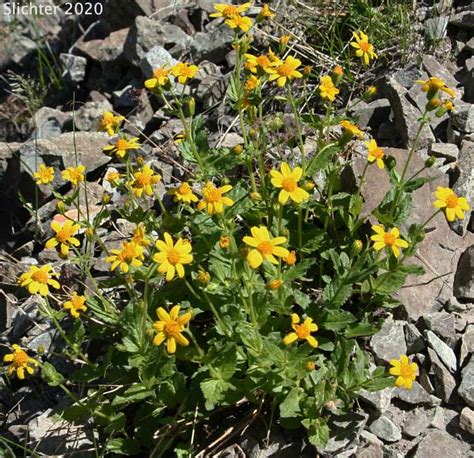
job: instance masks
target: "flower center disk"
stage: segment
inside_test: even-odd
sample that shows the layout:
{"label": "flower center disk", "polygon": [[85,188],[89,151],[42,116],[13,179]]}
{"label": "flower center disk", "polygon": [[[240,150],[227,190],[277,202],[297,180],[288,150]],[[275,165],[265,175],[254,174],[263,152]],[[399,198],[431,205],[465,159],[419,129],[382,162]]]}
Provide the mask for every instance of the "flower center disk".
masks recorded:
{"label": "flower center disk", "polygon": [[261,253],[265,255],[269,255],[273,253],[273,245],[268,241],[263,241],[258,245],[258,249]]}
{"label": "flower center disk", "polygon": [[180,261],[180,253],[175,249],[169,249],[167,255],[167,260],[173,265],[178,264]]}

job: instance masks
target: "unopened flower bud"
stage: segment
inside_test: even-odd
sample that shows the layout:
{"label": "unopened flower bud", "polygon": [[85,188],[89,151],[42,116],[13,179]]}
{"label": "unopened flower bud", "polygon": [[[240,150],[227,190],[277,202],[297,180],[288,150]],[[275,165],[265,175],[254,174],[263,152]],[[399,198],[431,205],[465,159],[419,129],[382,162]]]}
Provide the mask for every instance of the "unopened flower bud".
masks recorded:
{"label": "unopened flower bud", "polygon": [[282,35],[279,40],[280,46],[281,50],[282,49],[286,48],[287,45],[290,40],[291,37],[288,35]]}
{"label": "unopened flower bud", "polygon": [[303,76],[307,78],[310,76],[313,68],[313,67],[308,65],[303,68]]}
{"label": "unopened flower bud", "polygon": [[40,355],[44,354],[45,353],[45,349],[44,345],[39,345],[37,349],[37,354]]}
{"label": "unopened flower bud", "polygon": [[296,252],[297,251],[293,250],[289,252],[289,255],[283,260],[289,265],[293,265],[295,264],[297,260]]}
{"label": "unopened flower bud", "polygon": [[425,167],[430,168],[436,163],[436,158],[432,156],[431,156],[427,158],[425,162]]}
{"label": "unopened flower bud", "polygon": [[197,276],[197,281],[203,286],[205,286],[210,282],[211,278],[210,274],[208,272],[201,270],[199,270]]}
{"label": "unopened flower bud", "polygon": [[66,206],[64,202],[62,201],[58,201],[56,205],[56,209],[59,214],[64,214],[66,210]]}
{"label": "unopened flower bud", "polygon": [[281,114],[277,114],[273,119],[271,127],[271,130],[275,132],[279,131],[283,126],[284,124],[283,116]]}
{"label": "unopened flower bud", "polygon": [[359,254],[362,250],[363,246],[363,242],[362,241],[358,239],[353,242],[352,250],[353,254]]}
{"label": "unopened flower bud", "polygon": [[188,106],[189,112],[191,116],[194,116],[195,112],[195,101],[194,97],[192,97],[189,99]]}
{"label": "unopened flower bud", "polygon": [[431,98],[426,105],[426,108],[428,111],[432,111],[440,107],[441,103],[442,103],[440,99],[438,98]]}
{"label": "unopened flower bud", "polygon": [[141,167],[143,166],[145,162],[143,157],[139,156],[136,159],[136,161],[137,165]]}
{"label": "unopened flower bud", "polygon": [[93,239],[94,235],[94,229],[91,227],[87,227],[84,233],[86,238],[91,241]]}
{"label": "unopened flower bud", "polygon": [[454,109],[454,104],[449,100],[447,100],[441,105],[435,113],[435,116],[438,117],[438,118],[443,116],[446,112],[455,110]]}
{"label": "unopened flower bud", "polygon": [[252,192],[250,195],[251,200],[255,202],[261,201],[262,199],[262,197],[260,193],[256,192]]}
{"label": "unopened flower bud", "polygon": [[377,89],[376,87],[372,85],[367,88],[363,95],[363,99],[367,101],[372,99],[377,93]]}
{"label": "unopened flower bud", "polygon": [[231,241],[229,236],[225,235],[227,236],[221,236],[219,240],[219,245],[221,249],[227,249],[230,245]]}
{"label": "unopened flower bud", "polygon": [[108,205],[106,204],[110,203],[111,198],[110,194],[106,193],[105,192],[102,196],[101,201],[103,205]]}
{"label": "unopened flower bud", "polygon": [[280,288],[283,284],[284,283],[283,280],[279,279],[274,279],[267,283],[267,288],[271,290],[276,290]]}
{"label": "unopened flower bud", "polygon": [[251,139],[256,140],[258,137],[258,131],[254,128],[250,128],[248,132],[249,135]]}
{"label": "unopened flower bud", "polygon": [[316,366],[316,364],[314,362],[310,361],[306,363],[306,369],[307,371],[311,371],[315,370]]}
{"label": "unopened flower bud", "polygon": [[243,151],[243,145],[241,144],[237,144],[239,145],[234,146],[232,150],[233,153],[237,155],[240,155]]}
{"label": "unopened flower bud", "polygon": [[303,183],[302,188],[307,191],[312,191],[314,189],[315,185],[315,183],[311,181],[307,181]]}
{"label": "unopened flower bud", "polygon": [[344,71],[342,67],[338,65],[336,65],[333,70],[331,76],[331,78],[333,82],[335,85],[339,84],[343,77]]}

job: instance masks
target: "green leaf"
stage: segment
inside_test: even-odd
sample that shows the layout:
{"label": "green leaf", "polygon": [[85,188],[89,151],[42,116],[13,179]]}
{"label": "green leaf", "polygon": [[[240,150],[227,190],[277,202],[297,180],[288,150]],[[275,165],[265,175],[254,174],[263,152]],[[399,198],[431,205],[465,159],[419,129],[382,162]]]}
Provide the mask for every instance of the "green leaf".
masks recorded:
{"label": "green leaf", "polygon": [[284,272],[283,277],[284,281],[289,282],[294,280],[300,278],[305,275],[308,270],[312,265],[316,263],[316,259],[306,259],[302,260],[295,265],[291,267]]}
{"label": "green leaf", "polygon": [[387,272],[382,275],[376,284],[381,286],[377,286],[377,293],[382,293],[390,295],[396,292],[404,285],[406,277],[406,273],[399,271],[394,272]]}
{"label": "green leaf", "polygon": [[311,444],[315,446],[320,448],[324,448],[329,440],[329,428],[327,424],[324,419],[304,419],[302,422],[303,426],[307,429],[308,433],[308,439]]}
{"label": "green leaf", "polygon": [[378,328],[369,323],[355,323],[349,325],[345,330],[345,337],[350,338],[364,336],[369,336],[375,334]]}
{"label": "green leaf", "polygon": [[64,383],[65,379],[55,368],[51,363],[45,362],[42,366],[41,370],[41,374],[44,381],[50,386],[58,386]]}
{"label": "green leaf", "polygon": [[208,379],[201,382],[200,386],[205,399],[205,406],[207,410],[213,410],[218,403],[224,399],[226,393],[232,385],[228,382],[223,380],[215,379]]}
{"label": "green leaf", "polygon": [[115,396],[112,402],[112,406],[119,407],[133,403],[147,398],[153,395],[153,390],[150,390],[141,383],[137,383],[126,390],[120,395]]}
{"label": "green leaf", "polygon": [[343,305],[352,294],[352,285],[343,283],[344,279],[335,279],[334,281],[326,286],[323,291],[322,298],[326,305],[334,307],[339,307]]}
{"label": "green leaf", "polygon": [[344,329],[352,323],[356,322],[357,318],[351,313],[346,311],[340,310],[327,310],[324,314],[322,319],[319,320],[318,324],[322,328],[327,330],[336,331]]}
{"label": "green leaf", "polygon": [[321,151],[319,151],[310,163],[305,172],[307,176],[311,176],[324,168],[331,163],[333,157],[340,149],[336,146],[331,146],[323,148]]}
{"label": "green leaf", "polygon": [[293,388],[288,394],[279,407],[280,411],[280,416],[283,418],[296,417],[301,411],[299,403],[300,403],[301,391],[297,388]]}
{"label": "green leaf", "polygon": [[139,453],[141,449],[140,445],[137,440],[132,439],[118,438],[108,440],[106,448],[109,451],[117,454],[130,456]]}
{"label": "green leaf", "polygon": [[418,189],[424,185],[426,183],[430,182],[434,180],[434,178],[430,177],[420,177],[409,181],[405,183],[403,187],[406,192],[410,192],[410,193]]}

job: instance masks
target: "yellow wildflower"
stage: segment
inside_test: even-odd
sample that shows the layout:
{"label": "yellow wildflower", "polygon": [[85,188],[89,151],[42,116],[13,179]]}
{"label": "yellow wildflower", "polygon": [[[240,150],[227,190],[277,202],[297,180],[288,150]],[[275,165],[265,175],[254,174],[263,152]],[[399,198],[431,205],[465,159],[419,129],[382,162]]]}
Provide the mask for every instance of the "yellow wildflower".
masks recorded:
{"label": "yellow wildflower", "polygon": [[189,311],[179,315],[180,308],[179,304],[172,307],[169,313],[163,308],[159,307],[156,311],[159,321],[155,321],[153,324],[153,328],[157,333],[153,340],[153,345],[160,346],[166,339],[166,346],[168,354],[172,354],[176,352],[176,344],[183,346],[189,346],[189,340],[182,334],[191,319],[192,315]]}
{"label": "yellow wildflower", "polygon": [[279,42],[282,46],[286,46],[289,42],[291,38],[291,36],[289,35],[282,35],[279,40]]}
{"label": "yellow wildflower", "polygon": [[228,192],[232,189],[232,185],[225,185],[219,188],[215,187],[213,183],[208,182],[202,190],[203,200],[198,204],[197,209],[200,210],[206,209],[208,214],[210,215],[222,213],[224,209],[224,206],[232,206],[234,203],[232,199],[222,195]]}
{"label": "yellow wildflower", "polygon": [[436,77],[431,77],[426,80],[418,80],[415,82],[422,85],[421,89],[423,92],[427,92],[427,99],[431,99],[436,96],[439,91],[443,91],[452,97],[455,97],[456,95],[455,91],[447,86],[445,82],[440,79]]}
{"label": "yellow wildflower", "polygon": [[284,258],[285,263],[290,266],[295,265],[297,260],[296,252],[295,250],[291,250],[286,258]]}
{"label": "yellow wildflower", "polygon": [[144,258],[144,251],[143,247],[132,241],[127,242],[123,242],[121,249],[114,249],[109,251],[113,254],[106,258],[106,262],[111,263],[111,271],[114,271],[118,267],[120,267],[120,270],[125,273],[128,273],[130,266],[138,267],[142,266],[142,262]]}
{"label": "yellow wildflower", "polygon": [[231,243],[231,241],[230,236],[226,235],[225,236],[221,236],[219,240],[219,245],[221,249],[225,249],[229,247]]}
{"label": "yellow wildflower", "polygon": [[160,182],[161,178],[160,174],[154,174],[154,172],[148,163],[142,169],[138,171],[133,173],[133,179],[129,183],[133,192],[139,199],[143,193],[149,196],[153,196],[153,186]]}
{"label": "yellow wildflower", "polygon": [[357,136],[359,139],[363,137],[363,133],[358,127],[347,120],[344,120],[340,122],[340,124],[344,130],[344,134],[351,137]]}
{"label": "yellow wildflower", "polygon": [[156,88],[165,86],[169,83],[169,79],[170,69],[165,66],[158,68],[153,71],[153,77],[146,80],[144,84],[147,89],[152,90],[156,89]]}
{"label": "yellow wildflower", "polygon": [[267,288],[271,290],[276,290],[280,288],[283,284],[284,283],[283,280],[279,279],[273,279],[267,283]]}
{"label": "yellow wildflower", "polygon": [[280,204],[284,205],[289,199],[298,204],[303,202],[308,199],[309,195],[304,189],[298,186],[298,181],[302,178],[303,171],[301,167],[296,167],[292,170],[286,162],[283,162],[280,167],[280,171],[274,170],[270,170],[271,181],[272,185],[277,188],[281,188],[278,199]]}
{"label": "yellow wildflower", "polygon": [[112,112],[104,111],[102,119],[100,125],[100,130],[107,132],[112,137],[116,132],[125,118],[119,115],[115,116]]}
{"label": "yellow wildflower", "polygon": [[59,290],[60,286],[59,283],[53,278],[59,275],[53,271],[51,265],[45,265],[41,267],[31,266],[29,271],[22,274],[19,279],[20,286],[27,287],[30,294],[34,294],[38,293],[45,298],[49,293],[49,286]]}
{"label": "yellow wildflower", "polygon": [[338,88],[334,85],[332,78],[327,75],[320,78],[320,84],[318,87],[320,96],[323,100],[325,99],[331,102],[335,100],[336,95],[340,92]]}
{"label": "yellow wildflower", "polygon": [[294,342],[298,340],[305,340],[314,348],[318,347],[318,342],[315,337],[311,335],[312,332],[316,332],[318,330],[318,326],[313,322],[312,318],[307,317],[301,325],[300,322],[300,317],[294,312],[291,317],[292,319],[292,325],[293,332],[289,333],[284,337],[283,342],[285,345],[289,345]]}
{"label": "yellow wildflower", "polygon": [[189,78],[194,78],[199,69],[196,65],[191,65],[181,62],[176,63],[171,69],[172,74],[177,78],[180,84],[185,84]]}
{"label": "yellow wildflower", "polygon": [[167,193],[174,196],[174,202],[182,202],[187,204],[191,204],[193,202],[197,202],[198,200],[197,196],[193,193],[193,189],[191,187],[187,182],[183,182],[177,187],[169,190]]}
{"label": "yellow wildflower", "polygon": [[252,21],[249,17],[243,16],[240,15],[240,14],[236,14],[232,16],[225,20],[225,24],[229,26],[232,29],[239,29],[243,31],[243,32],[247,32],[252,26]]}
{"label": "yellow wildflower", "polygon": [[84,296],[78,294],[74,291],[69,301],[64,302],[63,308],[70,311],[71,316],[74,318],[80,318],[80,311],[84,312],[87,310],[87,306],[85,305],[86,299]]}
{"label": "yellow wildflower", "polygon": [[369,140],[371,141],[365,142],[365,143],[368,149],[368,163],[372,163],[376,161],[377,165],[380,169],[384,169],[384,164],[383,160],[384,156],[384,151],[379,147],[374,139]]}
{"label": "yellow wildflower", "polygon": [[105,176],[105,180],[112,186],[118,186],[119,183],[122,176],[117,170],[109,169],[106,174]]}
{"label": "yellow wildflower", "polygon": [[48,184],[54,180],[54,175],[55,175],[53,167],[47,167],[42,163],[40,166],[38,171],[34,173],[34,177],[35,181],[38,185],[44,184]]}
{"label": "yellow wildflower", "polygon": [[396,228],[391,229],[389,232],[385,232],[384,226],[380,225],[372,225],[372,229],[376,234],[371,236],[371,240],[375,242],[374,245],[374,249],[378,251],[386,247],[390,248],[395,256],[399,258],[400,252],[399,248],[407,248],[409,243],[399,237],[400,235],[399,230]]}
{"label": "yellow wildflower", "polygon": [[145,247],[149,246],[151,242],[147,236],[146,237],[145,226],[143,223],[139,223],[134,230],[132,236],[131,241],[140,246]]}
{"label": "yellow wildflower", "polygon": [[80,244],[79,240],[73,236],[80,230],[80,224],[75,224],[72,220],[67,220],[62,223],[55,221],[51,221],[51,228],[55,231],[55,236],[48,240],[45,245],[45,249],[50,249],[54,248],[59,245],[60,247],[60,252],[63,257],[67,257],[69,253],[69,248],[72,246],[78,247]]}
{"label": "yellow wildflower", "polygon": [[243,239],[243,242],[253,248],[250,251],[247,256],[247,260],[251,268],[256,269],[266,260],[273,264],[279,264],[275,256],[283,258],[287,257],[289,255],[289,251],[285,248],[278,246],[286,243],[287,239],[284,237],[279,237],[271,238],[271,237],[267,228],[263,226],[258,227],[254,226],[251,230],[252,237],[246,235]]}
{"label": "yellow wildflower", "polygon": [[16,344],[12,345],[13,352],[9,354],[4,355],[3,360],[6,363],[10,363],[7,373],[11,375],[16,372],[18,379],[23,380],[25,377],[25,369],[28,374],[33,375],[35,368],[39,366],[39,362],[32,358],[22,349]]}
{"label": "yellow wildflower", "polygon": [[236,6],[231,4],[214,4],[214,9],[218,12],[208,15],[211,17],[218,17],[229,18],[235,15],[247,11],[251,6],[252,3],[248,2],[241,5]]}
{"label": "yellow wildflower", "polygon": [[260,68],[265,71],[279,64],[279,60],[273,60],[268,56],[264,54],[257,56],[253,55],[247,52],[244,56],[245,57],[244,68],[249,71],[253,73],[257,73],[259,67]]}
{"label": "yellow wildflower", "polygon": [[470,207],[466,198],[464,197],[459,197],[455,194],[453,190],[447,187],[437,187],[435,194],[436,199],[434,202],[434,206],[437,208],[444,208],[446,217],[446,219],[450,222],[454,221],[457,218],[464,219],[464,212],[469,211]]}
{"label": "yellow wildflower", "polygon": [[189,242],[186,243],[182,238],[179,238],[175,245],[170,234],[166,232],[164,234],[164,241],[160,240],[156,241],[156,248],[160,251],[153,256],[153,261],[159,264],[158,271],[159,273],[166,274],[166,281],[171,281],[177,272],[178,278],[183,278],[185,274],[183,265],[190,264],[193,260],[193,256],[191,253],[192,248]]}
{"label": "yellow wildflower", "polygon": [[396,386],[404,389],[411,390],[417,374],[418,370],[418,366],[415,362],[410,362],[409,358],[405,355],[400,355],[400,360],[392,359],[389,363],[393,366],[389,370],[390,375],[398,376],[395,382]]}
{"label": "yellow wildflower", "polygon": [[277,14],[273,11],[272,11],[268,5],[269,4],[264,4],[261,9],[258,15],[259,16],[263,18],[270,18],[275,16]]}
{"label": "yellow wildflower", "polygon": [[297,59],[292,56],[288,56],[284,61],[279,63],[276,67],[268,67],[264,70],[270,74],[269,81],[273,81],[276,80],[279,87],[285,86],[286,82],[294,78],[300,78],[303,76],[301,72],[297,71],[297,68],[301,65],[301,61]]}
{"label": "yellow wildflower", "polygon": [[349,44],[356,49],[356,56],[361,58],[365,65],[369,65],[371,59],[377,59],[377,55],[374,51],[373,45],[369,43],[367,35],[361,31],[359,32],[353,32],[353,36],[355,40]]}
{"label": "yellow wildflower", "polygon": [[205,286],[210,282],[211,278],[210,274],[207,272],[203,270],[199,270],[197,276],[197,281],[203,286]]}
{"label": "yellow wildflower", "polygon": [[72,185],[77,186],[79,183],[84,181],[84,177],[85,167],[82,165],[80,165],[76,167],[68,167],[66,170],[62,171],[62,176],[63,180],[68,181],[72,184]]}
{"label": "yellow wildflower", "polygon": [[111,153],[109,154],[115,153],[119,158],[123,158],[129,150],[136,150],[140,148],[140,144],[137,137],[130,138],[128,139],[124,137],[119,137],[114,143],[103,148],[103,153]]}
{"label": "yellow wildflower", "polygon": [[248,91],[253,91],[258,87],[260,83],[260,79],[254,75],[251,75],[246,81],[244,85],[245,90]]}

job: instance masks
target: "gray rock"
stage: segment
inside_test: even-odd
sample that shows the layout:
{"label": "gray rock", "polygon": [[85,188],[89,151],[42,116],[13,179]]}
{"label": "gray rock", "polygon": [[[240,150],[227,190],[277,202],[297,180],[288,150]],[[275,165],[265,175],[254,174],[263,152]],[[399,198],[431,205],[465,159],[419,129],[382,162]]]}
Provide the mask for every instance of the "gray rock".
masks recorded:
{"label": "gray rock", "polygon": [[455,419],[458,414],[455,410],[447,409],[441,406],[437,406],[434,414],[430,422],[429,426],[441,430],[446,430],[447,426]]}
{"label": "gray rock", "polygon": [[461,367],[468,356],[472,353],[474,353],[474,325],[468,325],[464,333],[461,341],[461,345],[459,355],[459,363]]}
{"label": "gray rock", "polygon": [[436,353],[451,373],[455,373],[457,369],[457,362],[456,357],[452,349],[431,331],[428,330],[424,333],[430,346]]}
{"label": "gray rock", "polygon": [[421,434],[428,428],[430,420],[428,413],[428,411],[422,408],[419,408],[414,411],[411,411],[408,417],[403,426],[403,434],[404,434],[412,438],[418,437]]}
{"label": "gray rock", "polygon": [[176,64],[177,62],[166,49],[160,46],[154,46],[151,50],[146,53],[144,57],[140,62],[140,68],[145,77],[148,78],[152,77],[154,69],[161,67],[165,65],[171,66]]}
{"label": "gray rock", "polygon": [[450,123],[454,129],[467,134],[474,132],[474,104],[463,103],[456,106],[456,110],[452,113],[450,119]]}
{"label": "gray rock", "polygon": [[383,458],[384,454],[382,446],[378,444],[369,444],[363,447],[359,447],[355,455],[356,458]]}
{"label": "gray rock", "polygon": [[386,388],[378,391],[373,391],[361,390],[359,393],[359,397],[360,399],[376,409],[377,413],[383,414],[389,409],[394,388]]}
{"label": "gray rock", "polygon": [[56,331],[54,330],[48,330],[50,331],[43,332],[36,336],[31,339],[28,343],[28,348],[36,352],[42,347],[43,351],[49,352],[51,348],[51,345],[53,341],[54,335]]}
{"label": "gray rock", "polygon": [[407,390],[400,388],[396,388],[394,391],[394,397],[403,401],[409,404],[416,405],[430,405],[431,401],[430,396],[422,386],[416,381],[415,381],[411,390]]}
{"label": "gray rock", "polygon": [[419,65],[411,64],[397,71],[393,75],[394,79],[405,89],[409,89],[415,85],[417,80],[423,79],[423,80],[427,79],[427,74],[420,69]]}
{"label": "gray rock", "polygon": [[337,453],[343,451],[350,444],[356,443],[367,422],[368,417],[369,416],[361,412],[344,415],[334,416],[329,420],[330,438],[324,449],[318,450],[321,453],[329,454],[329,456],[333,456]]}
{"label": "gray rock", "polygon": [[199,84],[193,94],[196,99],[201,101],[205,110],[214,106],[214,105],[221,104],[227,90],[227,78],[221,72],[219,67],[211,62],[202,62],[199,67],[199,71],[195,77],[199,80]]}
{"label": "gray rock", "polygon": [[374,130],[378,129],[383,122],[388,121],[391,111],[390,103],[388,99],[378,99],[370,102],[369,103],[361,102],[356,105],[353,110],[353,114],[357,119],[357,124],[362,128],[370,127]]}
{"label": "gray rock", "polygon": [[390,443],[395,442],[401,439],[401,431],[391,420],[384,416],[381,416],[370,425],[369,430],[379,438],[385,442]]}
{"label": "gray rock", "polygon": [[446,432],[434,430],[429,432],[418,445],[415,454],[416,458],[428,458],[439,457],[460,458],[465,457],[467,452],[469,449],[469,445],[462,442],[456,439]]}
{"label": "gray rock", "polygon": [[439,158],[444,158],[448,163],[458,160],[459,154],[459,149],[457,145],[450,143],[434,143],[430,146],[429,155]]}
{"label": "gray rock", "polygon": [[454,283],[454,293],[457,299],[465,301],[474,301],[474,245],[469,246],[461,256],[457,268]]}
{"label": "gray rock", "polygon": [[[385,79],[383,85],[383,92],[389,100],[393,111],[395,125],[402,138],[404,147],[410,147],[414,142],[419,125],[418,120],[422,113],[410,103],[407,97],[407,90],[392,76]],[[422,129],[417,142],[417,148],[425,148],[436,140],[429,126],[425,125]]]}
{"label": "gray rock", "polygon": [[464,399],[469,407],[474,408],[474,357],[471,358],[467,366],[462,370],[462,374],[461,383],[457,391],[460,396]]}
{"label": "gray rock", "polygon": [[35,130],[34,131],[31,138],[48,138],[60,136],[65,123],[71,119],[71,114],[47,107],[41,107],[35,114],[33,118],[33,122]]}
{"label": "gray rock", "polygon": [[222,140],[220,144],[221,147],[232,148],[233,148],[238,145],[243,145],[244,141],[242,136],[234,132],[229,132]]}
{"label": "gray rock", "polygon": [[13,296],[6,294],[0,294],[0,333],[10,328],[12,324],[16,301],[15,301]]}
{"label": "gray rock", "polygon": [[63,78],[74,83],[79,83],[84,81],[86,73],[87,59],[83,57],[65,53],[60,53],[60,59],[65,69],[63,74]]}
{"label": "gray rock", "polygon": [[455,328],[455,316],[451,314],[444,311],[425,314],[423,318],[426,328],[432,331],[439,336],[445,339],[451,348],[454,348],[456,344],[458,339],[456,335]]}
{"label": "gray rock", "polygon": [[422,335],[414,324],[410,323],[406,323],[405,328],[405,336],[407,347],[407,353],[412,354],[420,352],[426,348]]}
{"label": "gray rock", "polygon": [[74,118],[75,125],[77,130],[82,131],[97,131],[102,116],[105,111],[113,111],[113,108],[109,101],[105,99],[100,102],[87,102],[80,107],[76,112]]}
{"label": "gray rock", "polygon": [[429,55],[424,55],[422,64],[424,68],[430,77],[438,77],[446,83],[448,87],[452,88],[456,93],[456,98],[460,100],[463,94],[461,90],[457,88],[458,82],[453,76],[451,71],[437,61],[433,56]]}
{"label": "gray rock", "polygon": [[137,88],[131,85],[128,85],[122,89],[113,92],[113,104],[115,108],[129,108],[134,107],[137,103]]}
{"label": "gray rock", "polygon": [[469,408],[470,407],[464,407],[460,414],[459,420],[459,424],[460,428],[461,428],[467,432],[474,435],[474,411]]}
{"label": "gray rock", "polygon": [[386,321],[379,332],[373,336],[370,343],[373,351],[378,359],[385,362],[390,362],[391,359],[398,359],[401,354],[406,354],[407,350],[404,331],[404,321]]}
{"label": "gray rock", "polygon": [[218,64],[225,62],[226,55],[233,38],[233,33],[228,27],[217,27],[208,32],[197,32],[194,36],[190,45],[190,50],[193,61],[198,62],[205,60]]}
{"label": "gray rock", "polygon": [[436,395],[440,398],[446,403],[449,403],[453,392],[456,386],[456,382],[454,378],[446,368],[440,360],[437,355],[432,349],[428,349],[429,354],[431,363],[431,370],[434,375],[434,380]]}
{"label": "gray rock", "polygon": [[452,15],[449,21],[450,24],[461,28],[474,29],[474,11],[470,10],[468,10]]}
{"label": "gray rock", "polygon": [[465,49],[472,52],[474,51],[474,38],[473,36],[465,45]]}

